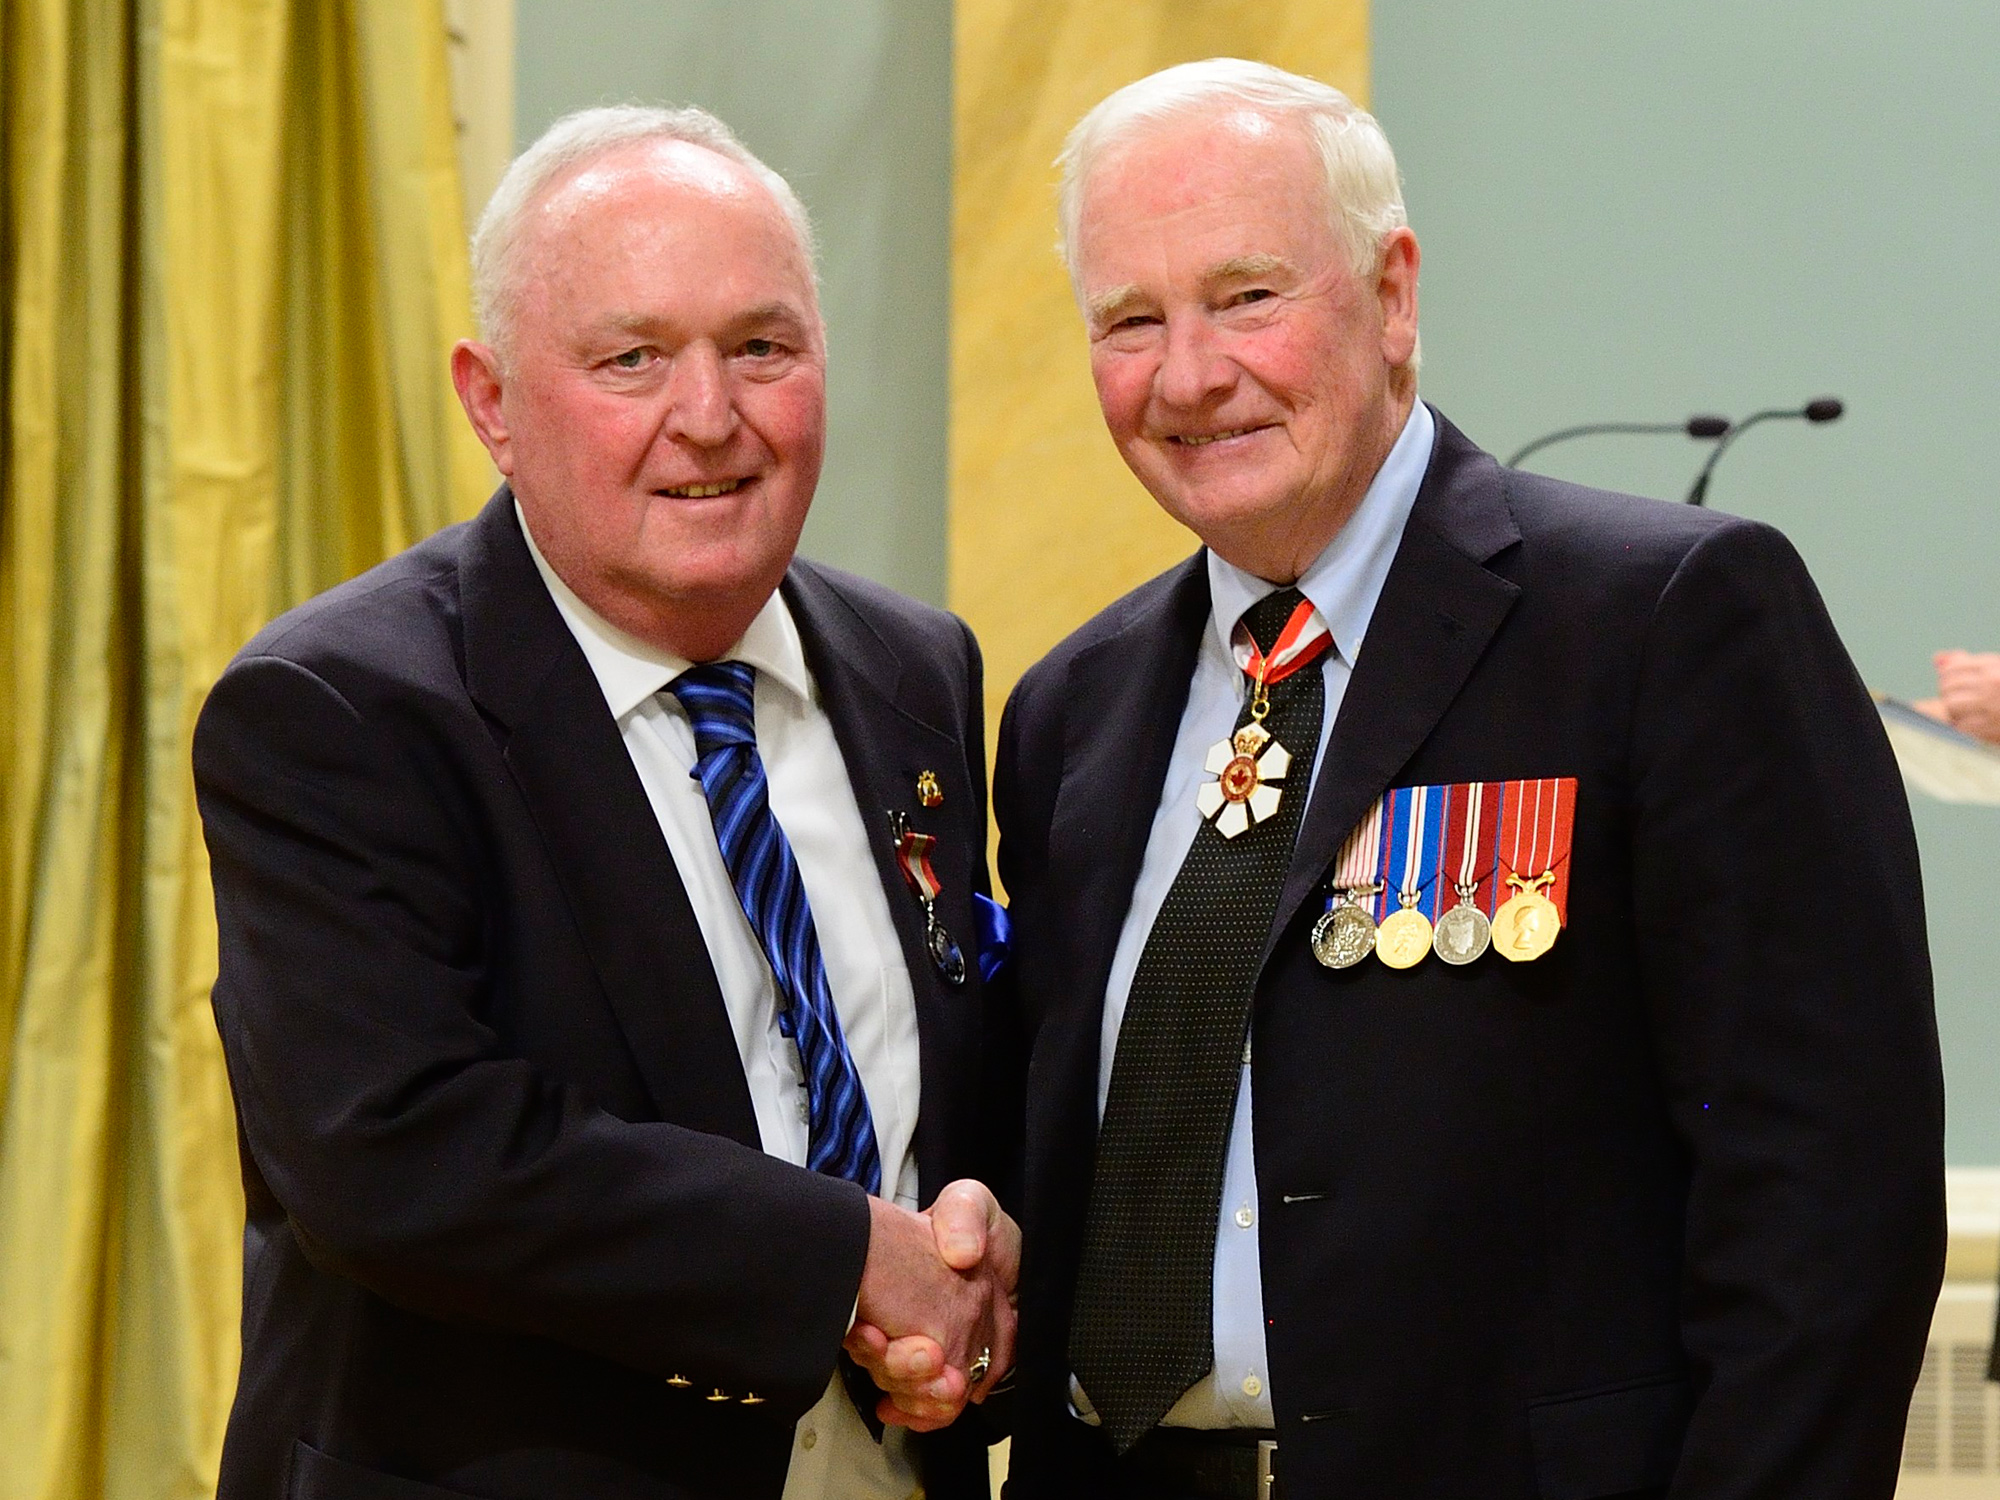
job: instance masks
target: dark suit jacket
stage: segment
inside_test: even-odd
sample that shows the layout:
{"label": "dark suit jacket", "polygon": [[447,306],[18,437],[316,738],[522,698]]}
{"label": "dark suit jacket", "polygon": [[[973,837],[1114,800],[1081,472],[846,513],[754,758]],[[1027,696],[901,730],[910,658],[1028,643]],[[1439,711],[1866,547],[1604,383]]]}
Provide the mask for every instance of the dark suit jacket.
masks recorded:
{"label": "dark suit jacket", "polygon": [[[237,1104],[247,1207],[243,1367],[221,1472],[222,1499],[381,1500],[777,1495],[788,1463],[792,1423],[823,1393],[847,1325],[869,1237],[863,1190],[765,1157],[719,989],[689,901],[594,676],[537,575],[504,488],[482,514],[286,615],[252,641],[215,686],[195,733],[195,766],[222,936],[214,1004]],[[922,1112],[915,1142],[925,1200],[953,1176],[998,1174],[981,1116],[986,994],[976,973],[949,987],[927,956],[921,912],[893,865],[887,809],[939,836],[940,918],[971,954],[973,891],[986,888],[980,658],[962,623],[856,578],[799,561],[783,584],[857,795],[913,980],[921,1050]],[[929,1447],[932,1493],[984,1495],[984,1451],[968,1429]],[[937,774],[944,804],[920,808],[914,785],[921,770]]]}
{"label": "dark suit jacket", "polygon": [[[1668,1486],[1675,1497],[1824,1500],[1892,1494],[1905,1414],[1943,1265],[1942,1102],[1916,849],[1900,780],[1875,714],[1795,552],[1768,526],[1505,471],[1440,418],[1436,449],[1333,728],[1267,949],[1253,1010],[1254,1124],[1268,1349],[1286,1496],[1573,1500]],[[1092,1172],[1101,1002],[1210,606],[1199,556],[1103,611],[1028,673],[1009,702],[995,768],[1001,872],[1013,906],[1016,976],[1032,1037],[1014,1498],[1103,1493],[1107,1444],[1065,1414],[1070,1302]],[[1385,787],[1563,775],[1578,777],[1567,929],[1539,962],[1322,969],[1307,942],[1340,841]]]}

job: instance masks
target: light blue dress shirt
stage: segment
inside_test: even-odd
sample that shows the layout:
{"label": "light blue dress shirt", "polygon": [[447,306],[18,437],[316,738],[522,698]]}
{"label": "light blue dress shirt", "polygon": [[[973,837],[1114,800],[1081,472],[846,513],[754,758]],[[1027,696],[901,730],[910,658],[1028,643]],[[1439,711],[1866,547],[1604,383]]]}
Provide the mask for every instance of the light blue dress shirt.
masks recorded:
{"label": "light blue dress shirt", "polygon": [[[1206,555],[1212,606],[1141,867],[1110,971],[1102,1020],[1097,1104],[1100,1123],[1110,1085],[1117,1040],[1132,981],[1148,936],[1200,824],[1196,800],[1208,748],[1231,733],[1247,694],[1247,680],[1232,656],[1230,636],[1244,611],[1280,586],[1245,572],[1212,553]],[[1214,1370],[1183,1395],[1162,1422],[1164,1426],[1274,1428],[1264,1330],[1257,1220],[1259,1210],[1253,1150],[1251,1068],[1247,1042],[1222,1186],[1213,1287]],[[1359,650],[1432,453],[1436,422],[1419,400],[1354,515],[1296,583],[1330,627],[1334,647],[1322,658],[1326,707],[1312,769],[1314,781]],[[1072,1380],[1072,1402],[1090,1420],[1088,1397]]]}

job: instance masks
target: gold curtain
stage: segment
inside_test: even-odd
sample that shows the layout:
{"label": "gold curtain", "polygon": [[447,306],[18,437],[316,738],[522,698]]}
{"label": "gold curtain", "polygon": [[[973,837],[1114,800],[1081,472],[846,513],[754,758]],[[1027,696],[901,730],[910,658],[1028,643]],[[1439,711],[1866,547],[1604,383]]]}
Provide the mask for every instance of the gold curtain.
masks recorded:
{"label": "gold curtain", "polygon": [[212,910],[188,767],[190,728],[206,689],[237,646],[276,612],[475,508],[490,474],[455,410],[444,355],[470,323],[444,32],[438,0],[7,0],[0,32],[0,403],[0,698],[6,721],[0,736],[0,1500],[208,1495],[235,1373],[241,1212],[231,1110],[206,998],[216,965]]}
{"label": "gold curtain", "polygon": [[1054,157],[1074,121],[1111,90],[1165,66],[1221,54],[1256,59],[1315,77],[1367,102],[1368,0],[958,0],[955,11],[955,135],[950,473],[949,598],[978,634],[986,659],[989,727],[996,726],[1005,692],[1049,647],[1097,609],[1193,550],[1194,538],[1164,516],[1125,468],[1103,428],[1091,384],[1081,323],[1055,252]]}

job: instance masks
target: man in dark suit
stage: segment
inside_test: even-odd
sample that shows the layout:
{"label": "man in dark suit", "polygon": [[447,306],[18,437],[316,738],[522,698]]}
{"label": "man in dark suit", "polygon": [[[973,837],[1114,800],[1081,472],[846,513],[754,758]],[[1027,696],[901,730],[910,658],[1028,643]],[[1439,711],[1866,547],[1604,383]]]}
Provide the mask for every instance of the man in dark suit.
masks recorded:
{"label": "man in dark suit", "polygon": [[[979,653],[962,623],[861,580],[792,558],[820,466],[825,351],[803,211],[785,184],[700,111],[617,109],[566,118],[513,166],[479,229],[474,270],[487,342],[458,346],[453,371],[466,410],[508,482],[480,515],[285,616],[247,646],[209,697],[196,734],[196,773],[217,895],[222,963],[213,999],[237,1101],[247,1202],[243,1368],[220,1474],[222,1497],[591,1497],[985,1495],[985,1450],[969,1424],[932,1438],[868,1428],[877,1404],[835,1376],[844,1337],[890,1364],[916,1417],[984,1394],[1009,1363],[1014,1229],[973,1176],[1002,1172],[1007,1135],[988,1119],[987,998],[976,945],[985,830]],[[935,1223],[914,1210],[944,1190]]]}
{"label": "man in dark suit", "polygon": [[1171,69],[1114,94],[1078,125],[1063,156],[1062,229],[1106,424],[1132,470],[1205,549],[1087,622],[1022,679],[1002,724],[994,791],[1030,1055],[1021,1344],[1010,1494],[1527,1500],[1889,1497],[1942,1259],[1941,1093],[1916,852],[1900,783],[1874,713],[1796,553],[1767,526],[1507,472],[1416,397],[1418,251],[1378,126],[1333,89],[1259,65],[1223,60]]}

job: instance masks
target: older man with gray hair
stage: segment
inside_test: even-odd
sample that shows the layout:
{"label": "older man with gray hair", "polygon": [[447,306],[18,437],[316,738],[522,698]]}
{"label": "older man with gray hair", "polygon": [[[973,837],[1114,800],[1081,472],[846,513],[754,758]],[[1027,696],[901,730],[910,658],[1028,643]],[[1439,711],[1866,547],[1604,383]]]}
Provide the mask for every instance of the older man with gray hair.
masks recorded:
{"label": "older man with gray hair", "polygon": [[1579,1500],[1612,1496],[1887,1500],[1942,1260],[1941,1095],[1915,840],[1879,721],[1794,550],[1768,526],[1507,472],[1416,396],[1418,248],[1379,126],[1334,89],[1260,64],[1218,59],[1169,69],[1112,94],[1078,124],[1062,157],[1061,228],[1106,426],[1133,473],[1203,549],[1088,622],[1022,679],[1003,719],[994,785],[1018,991],[1032,1038],[1013,1496]]}
{"label": "older man with gray hair", "polygon": [[457,347],[452,370],[465,410],[507,482],[481,514],[281,618],[249,644],[216,685],[196,730],[195,766],[222,930],[215,1008],[238,1108],[247,1209],[243,1371],[221,1466],[223,1499],[361,1500],[985,1495],[985,1451],[970,1424],[930,1437],[880,1425],[874,1388],[836,1374],[844,1341],[899,1386],[900,1420],[925,1428],[991,1388],[1011,1362],[1014,1228],[977,1181],[1006,1171],[1008,1081],[989,1068],[980,656],[960,621],[793,555],[819,471],[824,430],[825,353],[806,215],[788,186],[702,111],[619,108],[559,120],[507,173],[475,237],[475,276],[484,340]]}

